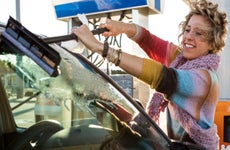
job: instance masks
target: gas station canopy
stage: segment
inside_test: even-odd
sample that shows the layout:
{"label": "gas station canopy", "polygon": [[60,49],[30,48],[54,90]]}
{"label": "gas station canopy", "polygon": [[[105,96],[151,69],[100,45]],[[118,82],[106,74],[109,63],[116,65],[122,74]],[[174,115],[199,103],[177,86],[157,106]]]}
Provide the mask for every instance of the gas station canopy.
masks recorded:
{"label": "gas station canopy", "polygon": [[79,14],[92,15],[106,13],[118,11],[127,10],[138,8],[149,8],[155,12],[161,12],[162,6],[162,0],[53,0],[53,4],[57,18],[60,19],[65,19],[74,17],[78,15]]}

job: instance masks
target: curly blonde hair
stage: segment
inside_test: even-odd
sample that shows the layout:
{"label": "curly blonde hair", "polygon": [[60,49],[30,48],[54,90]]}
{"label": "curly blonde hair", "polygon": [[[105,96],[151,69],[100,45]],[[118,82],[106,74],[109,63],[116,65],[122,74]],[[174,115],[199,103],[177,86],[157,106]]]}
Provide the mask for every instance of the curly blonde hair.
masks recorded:
{"label": "curly blonde hair", "polygon": [[211,2],[207,0],[183,0],[190,6],[191,10],[190,12],[185,18],[186,20],[180,23],[181,30],[181,34],[179,34],[178,39],[182,36],[185,31],[186,26],[193,15],[199,15],[205,17],[205,18],[210,25],[211,26],[211,30],[209,33],[208,39],[208,43],[214,48],[211,50],[210,49],[210,53],[217,53],[223,50],[223,49],[225,45],[225,41],[227,34],[227,28],[228,24],[227,17],[226,13],[218,11],[218,4],[214,4]]}

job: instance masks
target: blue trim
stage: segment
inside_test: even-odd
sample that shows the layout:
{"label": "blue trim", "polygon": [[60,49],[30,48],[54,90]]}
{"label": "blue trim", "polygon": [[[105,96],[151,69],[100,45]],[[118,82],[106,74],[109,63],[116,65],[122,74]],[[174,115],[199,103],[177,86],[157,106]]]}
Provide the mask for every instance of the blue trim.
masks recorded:
{"label": "blue trim", "polygon": [[[77,15],[78,14],[89,14],[102,12],[109,11],[132,8],[144,6],[146,6],[148,5],[147,0],[125,0],[125,3],[124,0],[106,0],[106,3],[102,5],[99,6],[96,2],[95,0],[83,0],[85,1],[81,1],[63,4],[58,5],[54,6],[56,13],[57,17],[60,18],[68,17]],[[159,1],[161,0],[156,0]]]}
{"label": "blue trim", "polygon": [[155,0],[155,9],[158,9],[156,10],[161,11],[161,0]]}

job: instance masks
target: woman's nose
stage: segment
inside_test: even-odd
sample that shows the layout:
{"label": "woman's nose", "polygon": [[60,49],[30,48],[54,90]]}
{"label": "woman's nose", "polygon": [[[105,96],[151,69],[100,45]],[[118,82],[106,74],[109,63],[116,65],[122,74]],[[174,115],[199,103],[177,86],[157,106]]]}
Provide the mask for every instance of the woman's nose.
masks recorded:
{"label": "woman's nose", "polygon": [[190,39],[194,39],[195,37],[193,32],[189,32],[184,35],[186,37],[184,38]]}

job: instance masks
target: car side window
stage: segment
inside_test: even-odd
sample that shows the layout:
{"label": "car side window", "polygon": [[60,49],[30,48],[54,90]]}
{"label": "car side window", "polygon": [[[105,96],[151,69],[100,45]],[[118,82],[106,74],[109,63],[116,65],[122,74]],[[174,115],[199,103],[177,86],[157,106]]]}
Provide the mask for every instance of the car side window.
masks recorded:
{"label": "car side window", "polygon": [[[17,126],[22,127],[28,127],[34,124],[35,122],[34,110],[35,102],[37,98],[40,93],[39,89],[35,88],[34,82],[36,80],[33,75],[28,71],[26,70],[32,69],[35,73],[35,68],[30,68],[31,65],[33,65],[33,62],[30,62],[29,59],[24,56],[12,54],[8,54],[4,53],[0,55],[1,61],[0,59],[1,77],[7,96],[8,100],[12,110]],[[37,68],[36,71],[39,71],[39,68]],[[24,67],[27,66],[27,68]]]}

